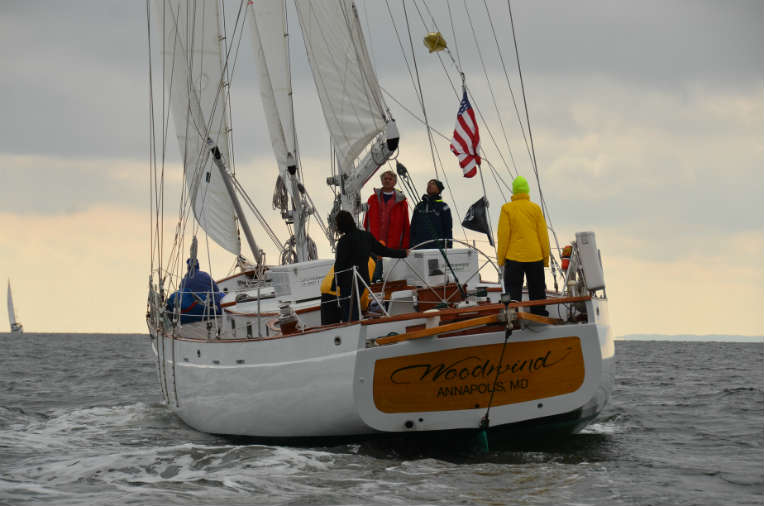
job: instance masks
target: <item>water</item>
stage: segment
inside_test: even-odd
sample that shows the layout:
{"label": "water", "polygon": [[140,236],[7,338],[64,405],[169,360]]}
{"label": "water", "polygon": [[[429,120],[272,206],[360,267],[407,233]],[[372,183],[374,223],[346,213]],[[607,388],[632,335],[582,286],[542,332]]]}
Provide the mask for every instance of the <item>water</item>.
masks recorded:
{"label": "water", "polygon": [[402,505],[478,504],[557,505],[761,505],[764,501],[764,346],[760,343],[616,342],[617,376],[613,399],[599,422],[563,443],[484,453],[455,453],[446,448],[393,448],[374,442],[307,448],[237,444],[222,438],[199,433],[185,426],[162,405],[148,338],[144,336],[27,334],[22,337],[0,336],[0,504],[111,505],[135,504]]}

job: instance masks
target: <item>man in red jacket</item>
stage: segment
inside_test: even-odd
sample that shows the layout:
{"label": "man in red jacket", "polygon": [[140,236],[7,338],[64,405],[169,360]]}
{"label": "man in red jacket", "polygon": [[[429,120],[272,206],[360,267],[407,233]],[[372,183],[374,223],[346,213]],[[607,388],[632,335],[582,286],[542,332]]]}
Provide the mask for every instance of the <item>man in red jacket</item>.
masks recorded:
{"label": "man in red jacket", "polygon": [[405,195],[394,188],[397,181],[397,175],[391,169],[381,174],[382,189],[375,189],[367,201],[368,209],[364,219],[364,229],[371,233],[376,239],[391,249],[409,249],[410,226],[407,203]]}

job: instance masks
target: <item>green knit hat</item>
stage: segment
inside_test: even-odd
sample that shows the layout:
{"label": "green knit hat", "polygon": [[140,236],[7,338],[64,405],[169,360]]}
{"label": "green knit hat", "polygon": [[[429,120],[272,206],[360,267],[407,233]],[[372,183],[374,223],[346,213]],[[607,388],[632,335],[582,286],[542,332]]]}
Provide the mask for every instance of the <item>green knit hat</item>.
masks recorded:
{"label": "green knit hat", "polygon": [[526,179],[522,176],[518,176],[513,180],[512,189],[512,193],[516,195],[522,193],[529,193],[530,189],[529,190],[529,185]]}

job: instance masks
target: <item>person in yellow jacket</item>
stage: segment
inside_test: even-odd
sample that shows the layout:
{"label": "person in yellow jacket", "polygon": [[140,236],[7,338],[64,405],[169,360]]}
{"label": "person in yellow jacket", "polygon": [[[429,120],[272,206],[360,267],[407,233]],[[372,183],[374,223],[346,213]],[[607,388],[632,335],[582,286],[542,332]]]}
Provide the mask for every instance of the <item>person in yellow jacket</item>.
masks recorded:
{"label": "person in yellow jacket", "polygon": [[[338,323],[341,321],[341,315],[340,306],[338,298],[339,295],[334,272],[334,266],[332,266],[327,274],[322,281],[320,288],[321,294],[321,324],[324,325]],[[370,302],[369,291],[364,287],[360,302],[362,310],[366,310]],[[374,272],[376,264],[374,258],[369,258],[368,263],[368,271],[370,275]]]}
{"label": "person in yellow jacket", "polygon": [[[513,180],[511,201],[502,205],[499,221],[497,258],[499,266],[503,266],[505,289],[513,300],[521,301],[524,276],[527,280],[530,300],[546,299],[546,289],[544,268],[549,266],[550,248],[547,227],[541,208],[530,200],[529,185],[525,178],[519,176]],[[533,306],[530,311],[536,314],[548,316],[544,306]]]}

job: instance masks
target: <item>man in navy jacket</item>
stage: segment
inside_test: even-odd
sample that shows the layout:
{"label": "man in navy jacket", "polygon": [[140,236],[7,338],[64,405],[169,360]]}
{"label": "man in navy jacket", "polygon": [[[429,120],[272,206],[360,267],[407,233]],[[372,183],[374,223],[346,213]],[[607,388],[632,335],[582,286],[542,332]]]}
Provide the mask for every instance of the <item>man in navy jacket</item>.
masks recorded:
{"label": "man in navy jacket", "polygon": [[[417,204],[413,212],[411,224],[410,243],[413,248],[423,248],[427,249],[442,248],[450,248],[452,236],[452,218],[450,208],[441,198],[443,187],[442,182],[436,179],[431,179],[427,185],[427,193],[422,196],[422,201]],[[422,242],[434,240],[435,241],[419,246]]]}

